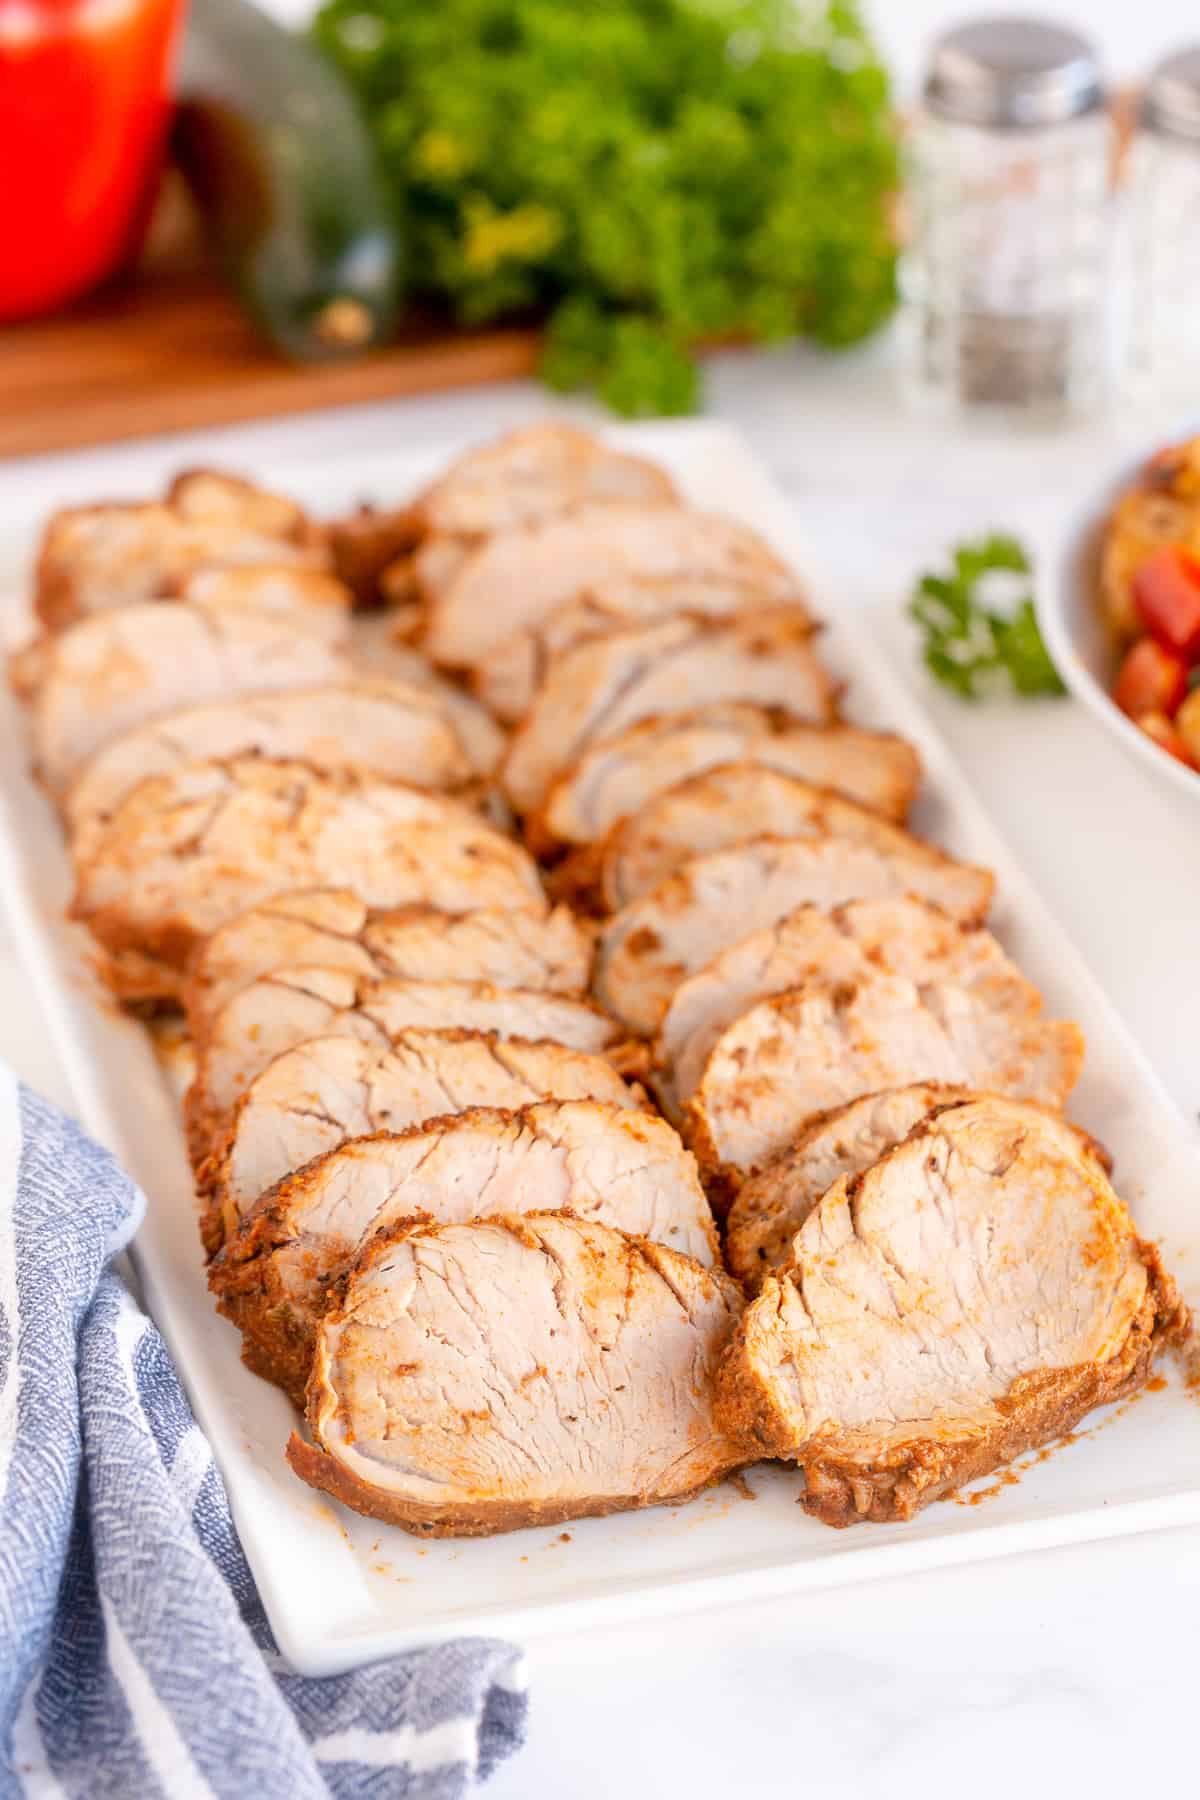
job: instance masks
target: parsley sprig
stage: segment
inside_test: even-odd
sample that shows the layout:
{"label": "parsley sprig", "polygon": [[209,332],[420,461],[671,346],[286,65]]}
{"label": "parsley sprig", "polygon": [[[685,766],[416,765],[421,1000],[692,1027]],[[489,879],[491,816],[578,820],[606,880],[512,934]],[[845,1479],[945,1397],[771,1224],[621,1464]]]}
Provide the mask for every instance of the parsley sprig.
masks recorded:
{"label": "parsley sprig", "polygon": [[[1022,696],[1062,694],[1065,690],[1039,633],[1031,591],[1032,563],[1024,547],[1010,535],[994,533],[978,541],[962,543],[952,551],[952,573],[926,573],[920,579],[910,601],[909,612],[924,632],[923,660],[935,678],[963,698],[973,700],[1007,690]],[[1015,603],[1005,606],[996,605],[992,596],[1001,584],[1016,591]]]}

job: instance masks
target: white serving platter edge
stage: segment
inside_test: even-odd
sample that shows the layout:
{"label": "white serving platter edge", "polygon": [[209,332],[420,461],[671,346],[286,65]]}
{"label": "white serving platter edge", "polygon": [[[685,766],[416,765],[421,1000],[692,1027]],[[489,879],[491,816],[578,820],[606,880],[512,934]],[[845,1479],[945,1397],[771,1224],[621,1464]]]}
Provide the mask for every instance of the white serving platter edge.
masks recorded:
{"label": "white serving platter edge", "polygon": [[[191,1182],[173,1095],[143,1031],[99,994],[86,943],[62,918],[71,883],[56,820],[29,777],[20,713],[6,693],[0,701],[0,887],[84,1124],[119,1156],[148,1197],[147,1215],[133,1249],[148,1304],[172,1351],[225,1478],[237,1525],[282,1652],[301,1672],[336,1672],[422,1642],[474,1634],[514,1637],[607,1624],[1200,1521],[1200,1407],[1179,1371],[1168,1371],[1167,1387],[1098,1416],[1079,1441],[1019,1467],[1015,1483],[979,1483],[975,1492],[931,1508],[910,1524],[834,1532],[809,1520],[795,1504],[797,1477],[766,1466],[681,1508],[663,1508],[486,1540],[424,1542],[331,1505],[291,1476],[280,1454],[295,1418],[283,1397],[241,1367],[234,1330],[213,1312],[204,1282]],[[922,713],[806,549],[801,520],[731,429],[707,422],[626,427],[613,436],[664,463],[692,498],[758,527],[806,578],[829,625],[822,646],[832,668],[850,684],[848,712],[858,722],[898,730],[919,745],[928,779],[915,824],[955,854],[992,866],[999,877],[994,929],[1059,1014],[1080,1020],[1090,1055],[1071,1113],[1110,1147],[1119,1184],[1146,1235],[1157,1239],[1194,1305],[1200,1298],[1200,1161],[1182,1121],[1097,983],[1011,857]],[[360,498],[398,499],[435,473],[432,457],[404,452],[336,465],[260,463],[245,470],[327,514]],[[17,632],[28,607],[22,577],[33,543],[28,537],[4,544],[5,627]],[[1071,851],[1050,790],[1028,798]]]}

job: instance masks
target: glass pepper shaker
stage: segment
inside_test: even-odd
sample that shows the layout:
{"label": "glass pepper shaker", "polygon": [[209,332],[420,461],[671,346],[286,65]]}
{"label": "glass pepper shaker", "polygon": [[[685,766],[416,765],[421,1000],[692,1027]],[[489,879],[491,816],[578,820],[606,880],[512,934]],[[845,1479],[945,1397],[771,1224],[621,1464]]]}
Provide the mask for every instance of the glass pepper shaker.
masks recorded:
{"label": "glass pepper shaker", "polygon": [[1072,31],[1030,19],[984,19],[952,30],[934,47],[910,147],[909,234],[901,266],[901,339],[909,390],[918,400],[946,411],[994,406],[1041,418],[1056,418],[1092,407],[1105,394],[1110,356],[1107,313],[1112,131],[1097,60],[1087,40]]}
{"label": "glass pepper shaker", "polygon": [[1180,413],[1200,406],[1200,45],[1179,51],[1155,67],[1143,91],[1139,132],[1132,148],[1127,198],[1128,322],[1127,386],[1133,398]]}

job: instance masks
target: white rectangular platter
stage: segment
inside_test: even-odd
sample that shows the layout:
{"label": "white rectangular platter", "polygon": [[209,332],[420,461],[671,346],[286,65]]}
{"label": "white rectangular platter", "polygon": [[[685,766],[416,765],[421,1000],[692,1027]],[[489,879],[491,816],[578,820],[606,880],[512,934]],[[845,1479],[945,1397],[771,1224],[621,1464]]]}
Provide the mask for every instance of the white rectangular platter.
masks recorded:
{"label": "white rectangular platter", "polygon": [[[242,1369],[236,1332],[213,1312],[205,1285],[190,1178],[173,1098],[143,1031],[97,993],[86,942],[62,920],[71,883],[57,823],[29,777],[21,717],[8,697],[0,698],[0,886],[85,1124],[117,1153],[148,1196],[148,1212],[134,1248],[148,1303],[170,1346],[222,1469],[242,1538],[282,1651],[302,1672],[336,1672],[419,1642],[471,1633],[520,1636],[719,1604],[1200,1520],[1200,1404],[1174,1369],[1165,1387],[1094,1419],[1078,1441],[906,1524],[835,1532],[808,1519],[796,1505],[797,1477],[765,1466],[691,1504],[486,1540],[429,1543],[341,1510],[298,1483],[281,1456],[295,1417],[283,1396]],[[914,825],[958,856],[991,866],[999,877],[994,929],[1056,1013],[1080,1021],[1090,1054],[1071,1112],[1112,1150],[1117,1183],[1147,1236],[1158,1239],[1193,1305],[1200,1303],[1200,1163],[1190,1135],[1101,991],[984,816],[936,735],[806,552],[797,517],[733,432],[713,424],[632,427],[612,435],[664,463],[693,501],[737,516],[761,530],[803,575],[828,623],[822,653],[848,686],[850,718],[903,733],[920,747],[928,779]],[[336,467],[259,465],[244,471],[328,514],[364,496],[394,502],[435,473],[431,458],[400,453]],[[12,630],[28,601],[15,580],[4,622]],[[5,545],[4,568],[18,571],[31,546]],[[1047,802],[1046,831],[1066,829]]]}

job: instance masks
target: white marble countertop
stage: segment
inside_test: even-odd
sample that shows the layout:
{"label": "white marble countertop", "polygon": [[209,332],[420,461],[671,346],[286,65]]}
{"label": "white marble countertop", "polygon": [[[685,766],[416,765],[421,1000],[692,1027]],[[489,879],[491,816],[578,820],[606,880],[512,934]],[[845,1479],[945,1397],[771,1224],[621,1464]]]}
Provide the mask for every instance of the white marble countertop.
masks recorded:
{"label": "white marble countertop", "polygon": [[[1200,1597],[1200,1530],[1145,1537],[693,1616],[680,1621],[541,1641],[532,1649],[533,1713],[529,1747],[488,1786],[495,1800],[611,1800],[612,1795],[789,1798],[799,1792],[901,1800],[959,1786],[981,1800],[1024,1786],[1037,1796],[1066,1781],[1104,1800],[1147,1778],[1186,1783],[1191,1769],[1195,1644]],[[710,409],[741,427],[795,500],[808,538],[842,588],[838,599],[871,608],[882,652],[896,659],[921,691],[986,803],[1123,1014],[1182,1110],[1195,1122],[1200,1101],[1196,1019],[1200,1009],[1200,811],[1158,789],[1070,702],[969,709],[932,691],[916,666],[901,604],[916,569],[957,537],[1000,524],[1047,543],[1076,495],[1172,422],[1120,420],[1053,438],[957,431],[905,419],[894,398],[885,347],[851,360],[816,359],[793,352],[722,357],[710,373]],[[544,393],[526,384],[171,440],[171,463],[224,458],[270,473],[270,463],[485,434],[548,409]],[[158,473],[163,442],[107,452],[0,464],[0,522]],[[0,1051],[38,1088],[70,1104],[29,988],[8,946],[0,944]]]}

